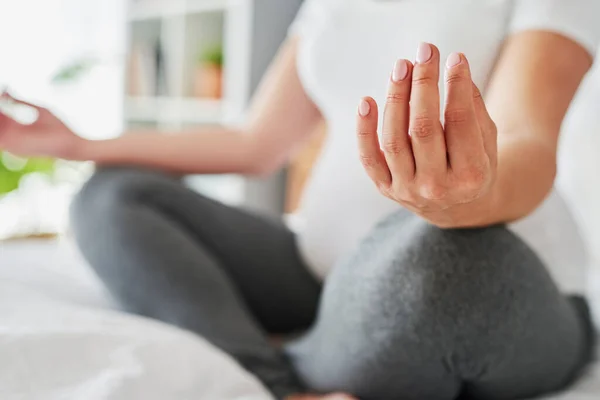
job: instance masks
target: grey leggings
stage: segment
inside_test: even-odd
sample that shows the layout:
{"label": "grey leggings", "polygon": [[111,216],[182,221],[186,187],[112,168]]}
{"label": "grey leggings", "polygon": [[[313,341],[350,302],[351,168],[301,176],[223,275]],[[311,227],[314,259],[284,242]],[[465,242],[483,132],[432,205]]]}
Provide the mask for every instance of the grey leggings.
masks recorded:
{"label": "grey leggings", "polygon": [[[459,398],[512,400],[526,398],[564,388],[582,371],[592,353],[593,335],[585,300],[562,296],[539,260],[525,244],[502,226],[473,230],[440,230],[402,210],[384,220],[354,252],[335,266],[324,287],[308,272],[298,253],[293,234],[282,224],[208,199],[185,188],[177,178],[150,171],[115,167],[99,170],[85,186],[73,205],[72,213],[75,236],[85,257],[124,309],[196,332],[236,358],[242,365],[257,376],[278,397],[308,390],[321,392],[345,391],[365,399],[448,400]],[[303,331],[308,332],[281,350],[271,345],[267,334],[289,334]]]}

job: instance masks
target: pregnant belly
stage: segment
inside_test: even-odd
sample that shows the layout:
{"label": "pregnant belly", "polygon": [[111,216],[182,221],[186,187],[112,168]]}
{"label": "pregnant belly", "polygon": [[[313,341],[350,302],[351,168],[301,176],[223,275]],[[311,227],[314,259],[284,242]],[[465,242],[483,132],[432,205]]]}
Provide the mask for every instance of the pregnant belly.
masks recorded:
{"label": "pregnant belly", "polygon": [[333,266],[338,259],[354,249],[359,242],[380,220],[401,206],[380,194],[361,168],[359,161],[346,153],[346,157],[327,158],[327,148],[324,156],[315,167],[312,177],[307,186],[299,210],[294,218],[297,224],[299,246],[304,259],[319,277],[323,278]]}

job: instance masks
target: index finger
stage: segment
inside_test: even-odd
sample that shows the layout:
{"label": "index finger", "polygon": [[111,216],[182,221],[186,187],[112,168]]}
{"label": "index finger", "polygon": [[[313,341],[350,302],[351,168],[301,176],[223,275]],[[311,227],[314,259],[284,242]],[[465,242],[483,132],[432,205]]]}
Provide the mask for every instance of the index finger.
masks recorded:
{"label": "index finger", "polygon": [[400,59],[396,63],[390,81],[384,115],[382,134],[382,147],[393,178],[398,178],[405,182],[414,178],[415,169],[414,158],[412,152],[412,146],[408,133],[410,114],[410,104],[411,82],[413,65],[407,60]]}

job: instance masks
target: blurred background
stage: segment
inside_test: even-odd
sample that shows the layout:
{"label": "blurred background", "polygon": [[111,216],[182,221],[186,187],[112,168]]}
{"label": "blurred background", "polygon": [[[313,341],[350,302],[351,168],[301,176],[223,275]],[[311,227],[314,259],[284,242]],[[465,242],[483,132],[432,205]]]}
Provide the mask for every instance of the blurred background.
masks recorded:
{"label": "blurred background", "polygon": [[[48,106],[79,134],[88,138],[101,139],[115,136],[127,129],[149,128],[167,131],[202,125],[240,124],[251,96],[282,41],[300,5],[302,0],[112,0],[22,0],[16,1],[0,0],[0,45],[3,55],[0,65],[0,87],[7,87],[14,95]],[[0,238],[35,237],[64,233],[67,228],[67,209],[71,197],[92,170],[90,165],[42,160],[22,160],[0,152]],[[294,208],[296,185],[287,170],[263,180],[250,180],[235,176],[212,176],[190,177],[189,184],[197,190],[230,204],[241,204],[273,214],[281,214],[289,203],[288,208]],[[36,116],[27,115],[28,110],[8,109],[5,103],[3,110],[25,120]]]}
{"label": "blurred background", "polygon": [[[126,130],[150,128],[168,131],[197,126],[242,124],[252,95],[283,40],[303,0],[62,0],[0,0],[0,48],[3,52],[0,67],[0,87],[5,86],[15,95],[48,106],[81,135],[93,139],[111,138]],[[71,198],[92,171],[93,165],[51,160],[22,160],[0,150],[0,239],[23,238],[52,238],[67,232],[67,210]],[[598,62],[580,90],[565,121],[557,185],[565,195],[593,252],[594,265],[600,266],[600,184],[589,184],[598,181],[600,137],[600,67]],[[226,203],[247,206],[274,215],[291,212],[297,207],[304,183],[318,153],[326,129],[322,127],[309,145],[285,170],[267,179],[249,179],[238,176],[197,176],[188,178],[189,186]],[[0,109],[22,119],[34,118],[29,110],[11,109],[0,103]],[[8,247],[0,245],[0,253],[6,254]],[[577,157],[562,157],[562,154],[577,154]]]}

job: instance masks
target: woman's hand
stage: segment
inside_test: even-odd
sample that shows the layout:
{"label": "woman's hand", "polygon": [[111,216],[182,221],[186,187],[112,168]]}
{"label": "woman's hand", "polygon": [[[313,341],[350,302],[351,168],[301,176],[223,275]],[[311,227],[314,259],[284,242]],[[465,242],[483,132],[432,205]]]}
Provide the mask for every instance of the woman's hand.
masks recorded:
{"label": "woman's hand", "polygon": [[0,112],[0,149],[22,156],[46,156],[62,158],[69,158],[75,153],[76,149],[84,140],[71,131],[65,124],[48,110],[33,104],[14,98],[5,92],[1,95],[2,99],[33,108],[38,112],[37,120],[31,124],[22,124],[5,115]]}
{"label": "woman's hand", "polygon": [[440,96],[438,87],[440,59],[439,51],[435,46],[424,43],[419,46],[416,64],[401,59],[394,66],[385,108],[381,148],[378,136],[378,111],[376,102],[371,98],[361,100],[358,111],[357,126],[361,161],[370,177],[384,195],[440,227],[476,226],[479,222],[472,219],[473,207],[488,207],[490,194],[496,175],[497,154],[496,127],[489,115],[480,93],[472,81],[468,62],[463,54],[451,54],[446,63],[446,98],[443,126],[440,120]]}

